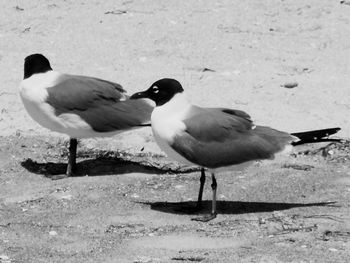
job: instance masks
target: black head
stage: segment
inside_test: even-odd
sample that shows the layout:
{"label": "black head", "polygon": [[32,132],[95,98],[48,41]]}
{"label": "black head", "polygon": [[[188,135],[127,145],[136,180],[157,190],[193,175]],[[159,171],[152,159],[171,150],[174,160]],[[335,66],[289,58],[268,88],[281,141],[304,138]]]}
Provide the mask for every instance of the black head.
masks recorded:
{"label": "black head", "polygon": [[25,59],[24,66],[24,79],[31,77],[33,74],[40,73],[44,73],[52,69],[49,62],[47,58],[41,54],[33,54],[29,56],[28,55]]}
{"label": "black head", "polygon": [[165,78],[159,80],[152,84],[150,88],[145,91],[136,93],[131,96],[130,99],[148,98],[152,100],[156,103],[156,106],[160,106],[166,103],[171,100],[174,96],[175,94],[180,93],[184,91],[181,85],[178,81],[174,79]]}

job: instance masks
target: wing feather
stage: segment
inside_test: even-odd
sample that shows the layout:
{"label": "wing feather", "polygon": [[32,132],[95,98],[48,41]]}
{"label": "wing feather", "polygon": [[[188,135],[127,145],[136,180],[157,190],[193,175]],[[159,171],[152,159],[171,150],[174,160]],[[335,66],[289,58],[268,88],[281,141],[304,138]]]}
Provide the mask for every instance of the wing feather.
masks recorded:
{"label": "wing feather", "polygon": [[258,126],[252,130],[253,124],[249,115],[243,112],[227,109],[204,109],[198,108],[196,114],[185,120],[186,130],[180,134],[176,136],[171,146],[177,152],[183,156],[189,161],[208,168],[215,168],[243,163],[248,161],[273,158],[275,153],[283,150],[285,146],[293,141],[294,137],[286,133],[268,127]]}
{"label": "wing feather", "polygon": [[188,133],[192,135],[195,138],[201,141],[222,141],[229,137],[238,135],[236,133],[232,133],[233,130],[239,133],[242,133],[252,129],[253,125],[249,115],[242,111],[234,110],[223,108],[201,108],[193,105],[190,111],[191,113],[184,121],[187,128]]}
{"label": "wing feather", "polygon": [[144,100],[129,100],[127,95],[125,95],[125,90],[119,84],[96,78],[83,76],[69,75],[63,75],[55,86],[47,88],[48,94],[47,102],[55,109],[55,114],[58,116],[65,113],[71,113],[76,114],[86,121],[96,132],[107,132],[122,129],[128,129],[142,124],[149,123],[151,114],[153,108],[149,103]]}

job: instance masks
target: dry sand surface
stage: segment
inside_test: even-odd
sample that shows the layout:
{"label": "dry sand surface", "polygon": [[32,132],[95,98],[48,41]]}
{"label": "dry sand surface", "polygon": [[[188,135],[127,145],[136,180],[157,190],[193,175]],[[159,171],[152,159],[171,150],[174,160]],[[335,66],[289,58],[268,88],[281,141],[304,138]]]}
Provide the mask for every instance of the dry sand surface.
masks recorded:
{"label": "dry sand surface", "polygon": [[[257,123],[292,132],[341,126],[340,138],[350,138],[350,1],[327,0],[294,1],[290,0],[210,1],[139,1],[135,0],[115,1],[31,0],[3,1],[0,6],[0,262],[277,262],[350,262],[350,236],[349,203],[350,198],[349,145],[329,146],[326,150],[306,155],[295,154],[280,161],[260,163],[237,175],[225,174],[219,178],[219,217],[207,224],[190,221],[191,215],[179,212],[181,205],[190,206],[194,204],[198,187],[198,172],[187,171],[166,159],[155,144],[150,129],[135,130],[107,139],[89,139],[81,142],[79,157],[81,175],[95,175],[51,181],[50,175],[64,172],[66,137],[46,130],[34,122],[25,111],[18,94],[18,86],[23,76],[23,60],[28,54],[41,53],[48,57],[54,69],[62,72],[99,77],[120,83],[130,94],[147,88],[159,78],[170,77],[179,79],[192,102],[204,106],[223,106],[247,111]],[[282,84],[297,81],[297,88],[284,88]],[[205,199],[210,199],[209,182],[206,188]],[[211,208],[208,200],[202,214]],[[308,148],[297,148],[296,153]]]}

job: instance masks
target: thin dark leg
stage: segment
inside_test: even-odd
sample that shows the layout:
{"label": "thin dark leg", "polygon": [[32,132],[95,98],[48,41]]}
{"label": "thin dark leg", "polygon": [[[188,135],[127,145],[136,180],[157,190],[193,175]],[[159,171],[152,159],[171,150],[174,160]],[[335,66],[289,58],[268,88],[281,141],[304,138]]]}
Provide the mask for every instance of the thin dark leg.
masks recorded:
{"label": "thin dark leg", "polygon": [[69,153],[67,169],[66,174],[68,176],[74,176],[74,175],[76,171],[76,159],[77,147],[77,143],[78,143],[76,138],[71,138],[70,140]]}
{"label": "thin dark leg", "polygon": [[214,217],[212,218],[215,218],[217,214],[216,207],[216,197],[217,183],[214,173],[212,173],[212,184],[211,184],[213,196],[212,197],[212,209],[211,213]]}
{"label": "thin dark leg", "polygon": [[199,208],[203,207],[202,206],[202,199],[203,191],[206,179],[205,173],[205,169],[203,167],[201,170],[200,185],[200,187],[198,197],[197,203],[196,207]]}
{"label": "thin dark leg", "polygon": [[206,215],[202,217],[194,218],[192,218],[192,220],[204,222],[207,222],[215,218],[216,218],[217,214],[216,207],[216,196],[217,184],[216,180],[215,175],[216,174],[212,173],[212,183],[211,185],[213,194],[212,203],[212,208],[211,213],[210,215]]}
{"label": "thin dark leg", "polygon": [[197,203],[195,207],[191,206],[192,207],[184,206],[179,209],[178,210],[182,212],[189,213],[193,213],[197,212],[202,209],[202,198],[205,181],[206,181],[205,170],[204,168],[201,169],[200,186]]}

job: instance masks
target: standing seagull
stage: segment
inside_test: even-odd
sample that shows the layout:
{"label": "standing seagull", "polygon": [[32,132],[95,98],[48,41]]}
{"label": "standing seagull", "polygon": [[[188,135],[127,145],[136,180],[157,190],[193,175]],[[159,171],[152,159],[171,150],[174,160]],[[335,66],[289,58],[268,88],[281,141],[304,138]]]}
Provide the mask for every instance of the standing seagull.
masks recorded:
{"label": "standing seagull", "polygon": [[66,176],[72,176],[76,171],[76,160],[77,138],[100,137],[111,136],[126,130],[143,126],[149,122],[153,107],[146,100],[130,100],[122,86],[112,82],[92,77],[64,74],[53,71],[47,58],[41,54],[33,54],[25,58],[24,67],[24,78],[20,85],[20,95],[26,110],[33,119],[41,125],[53,131],[66,134],[70,136],[69,156]]}
{"label": "standing seagull", "polygon": [[201,221],[208,221],[216,217],[216,193],[217,185],[215,174],[223,170],[241,170],[257,160],[268,159],[273,159],[276,153],[286,150],[291,147],[291,143],[299,141],[298,137],[264,126],[255,126],[248,114],[242,111],[224,108],[202,108],[191,104],[186,98],[181,84],[177,80],[165,78],[157,81],[146,91],[136,93],[129,98],[132,99],[148,98],[156,102],[156,107],[153,111],[151,118],[152,129],[156,142],[165,153],[177,161],[189,165],[196,165],[202,167],[201,185],[198,201],[201,199],[205,177],[203,168],[207,168],[211,172],[212,178],[212,210],[210,215],[195,219]]}

